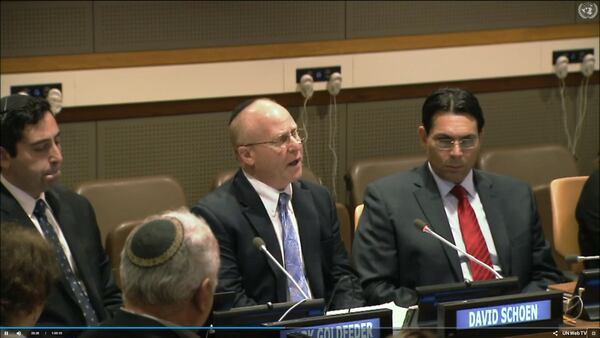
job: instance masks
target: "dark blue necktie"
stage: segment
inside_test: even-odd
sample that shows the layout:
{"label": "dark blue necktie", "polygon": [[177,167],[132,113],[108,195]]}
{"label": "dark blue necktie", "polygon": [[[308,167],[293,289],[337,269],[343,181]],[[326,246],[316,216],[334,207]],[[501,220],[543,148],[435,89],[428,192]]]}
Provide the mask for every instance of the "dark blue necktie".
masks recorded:
{"label": "dark blue necktie", "polygon": [[[293,277],[298,283],[306,295],[309,295],[309,287],[304,272],[304,267],[302,263],[300,251],[300,243],[298,234],[290,218],[287,208],[287,204],[290,196],[285,193],[279,194],[278,209],[279,217],[282,227],[283,246],[285,259],[285,268]],[[291,282],[288,281],[288,286],[290,298],[290,301],[294,302],[299,301],[305,298],[295,285]]]}
{"label": "dark blue necktie", "polygon": [[82,311],[88,325],[97,324],[98,320],[97,316],[93,308],[86,292],[84,288],[71,267],[57,235],[54,229],[46,217],[46,203],[41,199],[36,202],[34,211],[34,215],[37,219],[46,239],[50,242],[56,254],[61,269]]}

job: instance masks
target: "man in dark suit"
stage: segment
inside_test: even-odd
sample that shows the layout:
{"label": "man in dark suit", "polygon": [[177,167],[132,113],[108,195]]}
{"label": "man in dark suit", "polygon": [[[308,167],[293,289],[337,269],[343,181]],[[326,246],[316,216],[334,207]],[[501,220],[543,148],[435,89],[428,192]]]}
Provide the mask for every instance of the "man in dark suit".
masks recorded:
{"label": "man in dark suit", "polygon": [[473,169],[480,149],[484,123],[483,114],[476,98],[470,93],[461,89],[447,88],[436,91],[425,100],[422,112],[422,124],[417,131],[427,154],[428,162],[412,170],[383,178],[369,185],[364,200],[364,207],[353,246],[353,259],[359,273],[367,302],[373,305],[394,300],[399,306],[408,306],[417,303],[415,287],[426,285],[495,278],[495,274],[470,261],[463,255],[443,244],[414,225],[415,218],[424,220],[432,230],[485,263],[503,276],[517,276],[523,290],[540,290],[550,284],[564,281],[561,273],[556,269],[548,244],[544,239],[538,213],[531,188],[525,183],[509,177],[504,177]]}
{"label": "man in dark suit", "polygon": [[[235,291],[234,307],[278,302],[295,301],[306,298],[324,298],[327,302],[331,301],[331,308],[355,307],[363,304],[362,294],[355,272],[350,265],[342,242],[334,203],[328,191],[322,186],[299,180],[302,173],[303,145],[295,122],[287,110],[273,101],[266,99],[246,101],[233,111],[229,126],[231,140],[241,168],[232,179],[201,200],[192,208],[193,212],[205,218],[218,239],[221,251],[221,264],[218,291]],[[264,239],[266,247],[294,278],[299,283],[298,288],[252,243],[255,236]]]}
{"label": "man in dark suit", "polygon": [[[579,226],[578,242],[580,246],[581,254],[585,256],[595,256],[600,254],[600,214],[599,210],[600,196],[600,172],[597,168],[589,177],[583,186],[576,209],[576,216]],[[600,263],[597,259],[583,262],[586,269],[599,268]]]}
{"label": "man in dark suit", "polygon": [[[124,252],[120,267],[122,275],[124,307],[116,312],[113,318],[99,324],[102,329],[87,330],[80,338],[126,337],[161,338],[198,338],[197,334],[189,330],[175,327],[180,326],[186,327],[203,325],[211,312],[219,265],[219,250],[217,241],[204,220],[197,217],[186,209],[163,213],[147,218],[129,234],[123,250]],[[137,330],[118,330],[124,325],[132,327],[145,327]],[[105,329],[110,327],[114,327],[109,332]]]}
{"label": "man in dark suit", "polygon": [[14,222],[33,229],[47,240],[57,255],[61,271],[60,281],[52,289],[38,323],[42,325],[93,325],[109,317],[109,311],[118,309],[122,302],[120,292],[114,283],[109,262],[102,246],[93,208],[85,198],[55,185],[61,173],[62,156],[60,144],[60,130],[46,100],[22,95],[11,95],[0,100],[1,114],[1,130],[0,161],[1,165],[0,214],[3,222]]}

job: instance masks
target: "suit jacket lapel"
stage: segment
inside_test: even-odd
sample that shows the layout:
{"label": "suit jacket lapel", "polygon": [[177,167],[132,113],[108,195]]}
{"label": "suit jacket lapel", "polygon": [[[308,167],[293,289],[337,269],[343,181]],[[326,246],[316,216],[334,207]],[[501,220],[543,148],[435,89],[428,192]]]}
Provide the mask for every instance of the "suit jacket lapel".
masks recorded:
{"label": "suit jacket lapel", "polygon": [[11,215],[6,219],[3,218],[3,221],[15,221],[22,225],[25,225],[38,232],[33,223],[29,217],[18,202],[12,195],[4,185],[0,185],[0,191],[1,197],[0,208],[5,216]]}
{"label": "suit jacket lapel", "polygon": [[300,183],[296,182],[293,185],[293,190],[292,205],[298,226],[299,238],[301,243],[303,260],[305,268],[305,272],[310,286],[313,291],[313,294],[317,293],[314,287],[321,284],[318,281],[322,280],[321,270],[322,272],[321,262],[320,241],[319,220],[317,212],[315,208],[315,203],[310,192],[302,187]]}
{"label": "suit jacket lapel", "polygon": [[[37,233],[39,232],[29,217],[18,202],[2,184],[1,189],[2,200],[1,205],[2,212],[12,216],[8,220],[17,222],[32,229]],[[80,256],[73,252],[73,248],[69,240],[70,236],[66,235],[61,220],[60,213],[56,211],[60,210],[59,206],[58,197],[52,192],[46,192],[46,199],[52,210],[54,216],[59,224],[75,260],[78,267],[81,265],[77,261],[77,257]],[[75,303],[76,301],[75,296],[68,285],[68,283],[63,273],[60,273],[60,279],[64,290]]]}
{"label": "suit jacket lapel", "polygon": [[486,217],[498,256],[498,260],[503,273],[506,277],[511,274],[510,257],[510,248],[507,229],[502,212],[499,208],[502,202],[497,195],[492,183],[489,179],[481,174],[482,173],[474,170],[474,182],[480,199],[483,206]]}
{"label": "suit jacket lapel", "polygon": [[[97,298],[92,296],[90,292],[94,292],[98,288],[93,287],[94,281],[90,279],[90,273],[88,272],[89,264],[85,259],[86,254],[82,247],[78,241],[78,235],[76,229],[78,222],[75,218],[70,206],[66,204],[61,205],[60,198],[57,192],[51,190],[45,191],[45,197],[59,226],[65,240],[68,246],[77,271],[77,275],[86,286],[91,303]],[[70,287],[67,287],[68,293],[75,302],[77,300]],[[95,304],[96,312],[103,304]],[[97,295],[99,296],[101,300],[101,295]]]}
{"label": "suit jacket lapel", "polygon": [[[242,212],[259,237],[261,237],[265,243],[266,247],[276,260],[283,266],[284,264],[281,254],[281,248],[277,239],[276,234],[269,216],[259,196],[240,169],[236,174],[233,181],[233,185],[235,189],[235,193],[240,204]],[[265,257],[277,281],[277,291],[278,299],[287,299],[287,278],[271,260]]]}
{"label": "suit jacket lapel", "polygon": [[[415,181],[415,185],[419,188],[414,193],[417,202],[420,206],[431,229],[450,242],[454,243],[453,237],[441,197],[434,179],[428,168],[427,162],[416,171],[420,177],[421,181]],[[458,254],[455,250],[444,244],[440,243],[444,251],[453,275],[458,282],[463,280]]]}

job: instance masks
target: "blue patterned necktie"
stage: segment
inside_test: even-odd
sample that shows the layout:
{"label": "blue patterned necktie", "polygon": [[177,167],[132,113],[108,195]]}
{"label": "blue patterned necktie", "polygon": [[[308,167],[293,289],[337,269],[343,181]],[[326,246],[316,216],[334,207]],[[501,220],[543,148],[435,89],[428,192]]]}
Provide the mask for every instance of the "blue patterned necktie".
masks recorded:
{"label": "blue patterned necktie", "polygon": [[[278,203],[278,211],[279,217],[282,227],[283,246],[285,259],[285,268],[298,283],[306,295],[310,297],[308,283],[304,271],[304,267],[301,258],[299,237],[288,212],[287,206],[290,196],[285,193],[280,193]],[[290,281],[288,281],[288,286],[290,298],[289,300],[293,302],[299,301],[305,298],[298,288]]]}
{"label": "blue patterned necktie", "polygon": [[87,324],[89,325],[98,323],[97,316],[93,308],[86,292],[70,265],[66,255],[61,245],[57,234],[52,226],[49,222],[46,216],[46,203],[40,198],[36,203],[34,211],[34,215],[37,219],[46,239],[50,242],[56,254],[61,270],[65,277],[83,313]]}

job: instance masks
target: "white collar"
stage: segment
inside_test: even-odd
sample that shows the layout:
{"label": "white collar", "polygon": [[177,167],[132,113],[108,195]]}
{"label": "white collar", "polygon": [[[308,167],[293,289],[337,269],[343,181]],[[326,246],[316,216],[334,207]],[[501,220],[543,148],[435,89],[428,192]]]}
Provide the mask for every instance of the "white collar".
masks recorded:
{"label": "white collar", "polygon": [[[452,182],[443,179],[438,176],[432,168],[430,162],[428,162],[428,169],[432,174],[436,183],[441,196],[444,198],[449,194],[456,184]],[[474,186],[473,175],[473,169],[471,169],[465,178],[460,184],[468,193],[470,197],[476,196],[476,191]]]}
{"label": "white collar", "polygon": [[249,175],[246,171],[242,170],[242,171],[254,189],[258,194],[262,201],[269,215],[272,217],[276,216],[277,207],[280,193],[284,192],[290,196],[290,202],[291,200],[293,191],[291,183],[290,183],[281,191],[272,187]]}
{"label": "white collar", "polygon": [[[13,196],[17,201],[26,213],[31,217],[33,217],[33,213],[37,200],[33,198],[27,193],[21,189],[11,183],[0,173],[0,180],[1,182]],[[43,200],[48,205],[47,201],[45,199],[45,194],[43,191],[39,198]]]}

